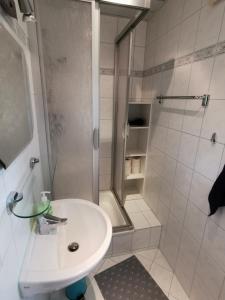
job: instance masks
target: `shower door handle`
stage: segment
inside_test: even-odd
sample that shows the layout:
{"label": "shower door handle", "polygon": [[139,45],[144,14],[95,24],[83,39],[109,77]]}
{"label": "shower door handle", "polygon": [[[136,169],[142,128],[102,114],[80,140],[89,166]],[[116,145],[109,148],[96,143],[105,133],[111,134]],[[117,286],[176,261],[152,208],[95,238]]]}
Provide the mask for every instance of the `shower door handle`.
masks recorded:
{"label": "shower door handle", "polygon": [[93,145],[95,150],[98,150],[99,148],[99,129],[95,128],[93,131]]}

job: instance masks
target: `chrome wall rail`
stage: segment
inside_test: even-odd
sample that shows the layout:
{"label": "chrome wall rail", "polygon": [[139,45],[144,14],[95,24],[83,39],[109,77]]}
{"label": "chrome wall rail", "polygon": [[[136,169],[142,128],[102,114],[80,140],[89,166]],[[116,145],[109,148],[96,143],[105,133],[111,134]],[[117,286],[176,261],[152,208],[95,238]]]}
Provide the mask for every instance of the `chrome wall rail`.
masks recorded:
{"label": "chrome wall rail", "polygon": [[198,96],[163,96],[161,95],[156,97],[156,99],[158,99],[160,104],[163,103],[163,100],[168,99],[177,99],[184,100],[182,99],[189,100],[202,100],[202,105],[203,107],[207,107],[209,102],[210,96],[211,95],[204,94],[206,95]]}

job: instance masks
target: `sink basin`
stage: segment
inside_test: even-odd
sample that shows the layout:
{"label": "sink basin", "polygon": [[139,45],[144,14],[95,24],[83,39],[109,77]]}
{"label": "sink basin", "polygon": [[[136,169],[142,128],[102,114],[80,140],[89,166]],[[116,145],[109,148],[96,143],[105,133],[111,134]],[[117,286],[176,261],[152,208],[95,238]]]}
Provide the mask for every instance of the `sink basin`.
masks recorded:
{"label": "sink basin", "polygon": [[[21,292],[23,297],[29,297],[37,294],[50,292],[61,289],[71,284],[88,275],[97,265],[102,259],[106,253],[111,241],[112,233],[112,226],[109,218],[100,207],[88,201],[79,199],[65,199],[52,202],[53,214],[59,217],[68,218],[67,224],[57,226],[57,233],[52,235],[40,235],[33,232],[27,250],[19,282]],[[77,251],[71,253],[68,249],[68,245],[74,242],[78,243],[79,247]]]}

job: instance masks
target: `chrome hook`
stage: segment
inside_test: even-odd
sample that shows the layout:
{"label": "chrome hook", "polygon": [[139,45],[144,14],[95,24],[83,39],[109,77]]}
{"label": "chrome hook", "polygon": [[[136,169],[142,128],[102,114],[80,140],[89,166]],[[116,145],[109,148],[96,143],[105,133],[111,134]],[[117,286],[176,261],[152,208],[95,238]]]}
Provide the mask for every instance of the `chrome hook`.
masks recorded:
{"label": "chrome hook", "polygon": [[215,131],[212,135],[211,139],[210,139],[213,144],[217,143],[216,142],[216,139],[217,135]]}

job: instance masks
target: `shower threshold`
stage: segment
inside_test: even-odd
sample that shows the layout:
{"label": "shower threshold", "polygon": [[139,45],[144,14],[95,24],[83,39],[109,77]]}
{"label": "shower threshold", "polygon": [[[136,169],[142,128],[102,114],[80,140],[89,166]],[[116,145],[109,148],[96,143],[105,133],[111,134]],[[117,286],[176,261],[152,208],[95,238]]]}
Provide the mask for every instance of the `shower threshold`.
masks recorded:
{"label": "shower threshold", "polygon": [[108,190],[109,191],[100,191],[99,196],[99,205],[108,215],[111,221],[113,228],[113,233],[115,233],[132,230],[134,229],[133,225],[126,211],[120,204],[114,193],[112,191]]}

